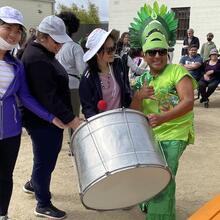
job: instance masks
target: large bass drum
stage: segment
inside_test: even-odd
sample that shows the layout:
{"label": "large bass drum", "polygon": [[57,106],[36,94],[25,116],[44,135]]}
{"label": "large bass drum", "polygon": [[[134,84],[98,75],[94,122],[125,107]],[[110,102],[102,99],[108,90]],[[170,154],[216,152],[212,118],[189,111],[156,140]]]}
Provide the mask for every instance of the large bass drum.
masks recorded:
{"label": "large bass drum", "polygon": [[119,209],[132,206],[153,197],[166,187],[171,178],[171,175],[163,155],[159,147],[154,140],[152,133],[147,120],[143,114],[137,111],[126,109],[117,109],[98,114],[90,118],[79,127],[73,134],[71,142],[71,149],[74,155],[78,174],[81,200],[86,208],[100,210],[108,210]]}

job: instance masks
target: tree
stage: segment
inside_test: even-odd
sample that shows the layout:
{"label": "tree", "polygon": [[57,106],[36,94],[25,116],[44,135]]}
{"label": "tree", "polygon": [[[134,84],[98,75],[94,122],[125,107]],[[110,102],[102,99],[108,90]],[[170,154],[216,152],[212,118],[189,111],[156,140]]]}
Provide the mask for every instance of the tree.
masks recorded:
{"label": "tree", "polygon": [[89,1],[88,2],[88,7],[86,10],[83,6],[79,7],[74,3],[73,3],[71,7],[68,7],[64,5],[60,4],[58,6],[58,10],[61,11],[70,11],[74,13],[80,21],[81,24],[100,24],[99,14],[99,10],[97,6]]}

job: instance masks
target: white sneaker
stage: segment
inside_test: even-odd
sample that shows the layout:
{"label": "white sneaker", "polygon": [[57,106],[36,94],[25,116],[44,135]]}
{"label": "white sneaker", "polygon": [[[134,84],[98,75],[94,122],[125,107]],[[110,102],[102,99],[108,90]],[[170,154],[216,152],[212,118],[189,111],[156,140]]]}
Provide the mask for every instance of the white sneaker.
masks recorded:
{"label": "white sneaker", "polygon": [[6,216],[0,216],[0,220],[13,220],[9,218],[8,218],[7,214]]}

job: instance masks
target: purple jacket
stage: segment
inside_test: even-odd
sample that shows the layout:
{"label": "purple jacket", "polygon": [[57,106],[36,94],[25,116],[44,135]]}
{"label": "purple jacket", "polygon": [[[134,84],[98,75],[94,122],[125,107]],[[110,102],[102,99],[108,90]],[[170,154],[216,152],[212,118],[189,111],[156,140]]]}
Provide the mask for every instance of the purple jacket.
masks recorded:
{"label": "purple jacket", "polygon": [[26,81],[25,75],[24,68],[21,62],[17,60],[8,53],[7,53],[4,59],[7,63],[14,66],[14,74],[15,76],[8,89],[4,95],[0,99],[0,140],[18,135],[21,133],[22,126],[21,119],[21,115],[16,102],[17,97],[23,105],[43,119],[50,122],[53,120],[54,116],[45,110],[30,94]]}

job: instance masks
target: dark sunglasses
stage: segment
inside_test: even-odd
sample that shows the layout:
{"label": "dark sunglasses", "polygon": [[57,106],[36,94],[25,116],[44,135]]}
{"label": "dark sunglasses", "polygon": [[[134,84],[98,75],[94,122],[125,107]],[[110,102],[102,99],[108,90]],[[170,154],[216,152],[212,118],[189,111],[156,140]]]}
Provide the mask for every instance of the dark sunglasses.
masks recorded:
{"label": "dark sunglasses", "polygon": [[156,50],[147,50],[146,52],[148,55],[152,57],[156,56],[157,52],[159,55],[159,56],[163,56],[167,55],[167,51],[168,53],[167,49],[160,49]]}
{"label": "dark sunglasses", "polygon": [[112,46],[114,47],[108,47],[101,49],[108,54],[112,54],[111,53],[115,52],[116,48],[116,45]]}

